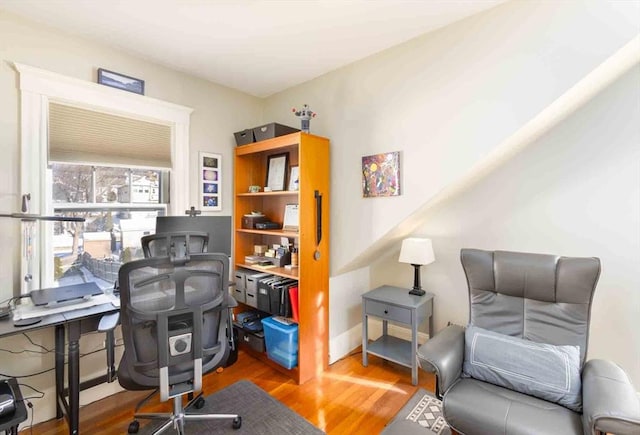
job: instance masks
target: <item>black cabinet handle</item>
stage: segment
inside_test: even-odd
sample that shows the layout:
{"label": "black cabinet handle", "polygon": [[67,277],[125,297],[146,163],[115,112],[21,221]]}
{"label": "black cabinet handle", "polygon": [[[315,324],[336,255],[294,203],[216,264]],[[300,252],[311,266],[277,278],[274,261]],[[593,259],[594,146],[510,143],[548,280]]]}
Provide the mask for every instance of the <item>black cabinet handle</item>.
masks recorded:
{"label": "black cabinet handle", "polygon": [[322,239],[322,194],[317,190],[315,190],[314,193],[316,205],[316,247],[313,258],[317,261],[320,259],[320,255],[319,246]]}
{"label": "black cabinet handle", "polygon": [[319,245],[322,239],[322,195],[317,189],[314,194],[315,194],[316,206],[316,245]]}

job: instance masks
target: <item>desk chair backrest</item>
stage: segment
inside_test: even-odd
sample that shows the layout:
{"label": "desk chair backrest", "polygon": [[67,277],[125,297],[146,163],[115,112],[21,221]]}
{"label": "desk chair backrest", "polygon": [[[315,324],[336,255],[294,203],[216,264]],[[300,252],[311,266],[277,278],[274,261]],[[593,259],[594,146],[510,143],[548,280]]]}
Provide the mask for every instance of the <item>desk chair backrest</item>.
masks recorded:
{"label": "desk chair backrest", "polygon": [[175,259],[164,257],[137,260],[124,264],[119,270],[122,327],[125,350],[118,372],[122,387],[129,389],[139,389],[159,387],[162,401],[186,392],[201,390],[201,375],[219,366],[227,359],[229,351],[226,329],[228,318],[228,306],[223,302],[228,283],[228,256],[221,254],[200,253],[191,254],[189,258]]}
{"label": "desk chair backrest", "polygon": [[190,254],[197,253],[206,253],[208,248],[209,234],[205,232],[186,231],[180,232],[172,232],[158,233],[141,237],[141,244],[145,258],[159,257],[163,257],[167,256],[177,258],[184,257]]}
{"label": "desk chair backrest", "polygon": [[499,251],[486,251],[474,249],[462,249],[461,260],[468,281],[470,308],[470,323],[478,327],[536,342],[558,345],[576,345],[580,347],[582,364],[584,363],[587,350],[591,305],[595,288],[600,272],[600,259],[589,257],[567,257],[539,254]]}

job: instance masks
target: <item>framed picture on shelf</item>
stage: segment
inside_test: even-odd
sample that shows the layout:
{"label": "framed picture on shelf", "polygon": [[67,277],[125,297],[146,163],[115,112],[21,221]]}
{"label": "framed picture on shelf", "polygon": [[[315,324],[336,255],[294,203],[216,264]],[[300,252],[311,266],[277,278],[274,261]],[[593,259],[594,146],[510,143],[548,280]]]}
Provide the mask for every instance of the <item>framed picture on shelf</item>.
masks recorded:
{"label": "framed picture on shelf", "polygon": [[299,204],[288,204],[285,206],[285,210],[283,222],[283,231],[291,231],[295,232],[299,231]]}
{"label": "framed picture on shelf", "polygon": [[288,163],[288,153],[274,155],[268,156],[267,173],[266,187],[273,191],[283,191],[285,187]]}
{"label": "framed picture on shelf", "polygon": [[290,170],[289,181],[287,190],[292,191],[298,191],[299,189],[299,166],[292,166]]}
{"label": "framed picture on shelf", "polygon": [[222,189],[221,185],[222,181],[221,167],[222,169],[221,155],[212,153],[200,152],[199,155],[199,180],[198,185],[201,198],[200,206],[206,211],[222,211],[222,206],[221,199]]}

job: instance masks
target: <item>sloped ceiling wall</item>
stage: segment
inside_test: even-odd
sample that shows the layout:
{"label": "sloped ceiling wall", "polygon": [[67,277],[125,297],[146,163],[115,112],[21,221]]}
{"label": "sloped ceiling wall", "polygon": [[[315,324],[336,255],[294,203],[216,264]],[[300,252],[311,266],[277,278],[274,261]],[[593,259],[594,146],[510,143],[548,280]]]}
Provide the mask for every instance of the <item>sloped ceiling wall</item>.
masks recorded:
{"label": "sloped ceiling wall", "polygon": [[[510,2],[366,59],[269,98],[265,107],[265,121],[275,121],[294,126],[299,122],[291,113],[291,107],[307,103],[319,115],[311,121],[311,132],[331,138],[332,143],[332,186],[331,271],[334,276],[367,264],[358,258],[371,259],[388,248],[381,240],[437,194],[466,175],[470,169],[634,37],[638,32],[638,4],[629,2]],[[394,198],[363,198],[361,191],[361,156],[387,151],[401,151],[402,195]]]}
{"label": "sloped ceiling wall", "polygon": [[[411,270],[396,268],[399,239],[410,233],[429,236],[421,209],[438,200],[441,192],[453,189],[490,155],[582,80],[638,35],[640,6],[637,2],[510,2],[371,57],[269,98],[265,105],[265,120],[296,126],[298,121],[290,112],[291,107],[307,103],[319,115],[311,121],[311,132],[329,137],[332,144],[330,336],[333,362],[349,351],[360,333],[360,293],[383,283],[401,284],[411,280]],[[361,157],[387,151],[401,151],[402,195],[394,198],[363,198],[361,188]],[[439,257],[435,246],[437,267],[447,272],[439,275],[443,290],[436,298],[436,331],[449,320],[466,321],[466,291],[455,286],[457,293],[448,292],[460,272],[458,258],[454,255]],[[558,252],[554,245],[538,251],[568,255],[598,255],[573,244],[582,236],[563,239],[564,249]],[[626,366],[638,351],[636,347],[630,353],[624,350],[616,353]],[[602,341],[593,351],[605,355],[612,350]],[[475,206],[491,208],[492,198],[482,197]],[[448,228],[449,234],[444,243],[456,241],[455,228]],[[625,319],[638,306],[622,306]],[[501,241],[513,239],[515,232],[504,230]],[[457,195],[473,188],[474,183],[463,184]],[[457,307],[457,311],[440,310],[440,304]],[[627,262],[623,273],[630,274],[635,266]],[[439,206],[446,207],[455,196],[451,195]],[[504,188],[514,190],[508,180],[502,180]],[[423,281],[429,284],[427,272],[423,270]],[[482,227],[472,227],[477,234],[482,234]],[[511,249],[526,245],[515,242]]]}
{"label": "sloped ceiling wall", "polygon": [[[640,65],[637,65],[517,155],[458,195],[429,209],[414,234],[432,238],[436,261],[422,268],[422,286],[435,295],[435,320],[437,332],[451,322],[465,325],[468,321],[468,289],[460,261],[460,248],[473,248],[601,258],[602,269],[592,306],[588,357],[613,360],[627,371],[637,389],[640,384],[640,320],[637,315],[640,310],[640,275],[636,272],[640,259],[640,73]],[[397,247],[371,265],[371,288],[384,283],[403,287],[412,282],[412,267],[399,263]],[[635,51],[640,54],[640,44]]]}
{"label": "sloped ceiling wall", "polygon": [[371,247],[340,269],[337,273],[343,273],[367,266],[379,259],[381,252],[396,251],[402,239],[418,229],[427,219],[431,209],[447,202],[471,188],[476,184],[554,128],[562,123],[570,116],[607,88],[640,62],[640,36],[636,36],[557,99],[495,147],[464,174],[431,197],[401,223],[373,243]]}

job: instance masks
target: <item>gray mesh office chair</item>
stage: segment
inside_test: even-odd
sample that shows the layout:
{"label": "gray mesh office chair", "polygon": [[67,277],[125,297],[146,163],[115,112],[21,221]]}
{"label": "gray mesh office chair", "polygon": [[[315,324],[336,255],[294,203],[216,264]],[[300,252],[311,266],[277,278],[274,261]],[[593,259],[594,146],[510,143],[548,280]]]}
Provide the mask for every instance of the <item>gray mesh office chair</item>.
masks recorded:
{"label": "gray mesh office chair", "polygon": [[[443,394],[443,414],[449,425],[461,434],[537,434],[594,434],[600,432],[620,434],[640,434],[640,404],[630,380],[620,367],[607,360],[586,360],[591,307],[596,284],[600,273],[600,261],[596,258],[583,258],[512,252],[462,249],[461,260],[469,287],[470,325],[466,330],[453,324],[441,331],[419,348],[418,357],[422,367],[437,373],[436,391]],[[556,400],[559,392],[581,399],[581,406],[572,404],[573,410]],[[547,357],[559,359],[562,365],[539,363]],[[573,352],[573,364],[567,354],[562,353],[559,346]],[[577,387],[574,391],[569,388],[571,378]],[[481,343],[491,343],[482,350]]]}
{"label": "gray mesh office chair", "polygon": [[[192,253],[202,253],[207,251],[209,236],[207,232],[184,231],[182,232],[158,233],[142,237],[141,242],[143,253],[145,258],[159,257],[171,257],[175,258],[186,257]],[[119,312],[103,316],[98,327],[98,331],[106,333],[107,371],[106,379],[108,383],[116,380],[115,357],[115,328],[119,324],[120,318]],[[113,286],[117,290],[119,286],[117,280]],[[232,340],[231,344],[233,348],[235,345]]]}
{"label": "gray mesh office chair", "polygon": [[[227,330],[229,310],[225,296],[228,285],[228,257],[223,254],[198,253],[180,258],[161,257],[138,260],[124,264],[119,270],[122,328],[125,350],[118,369],[118,380],[122,387],[129,390],[159,389],[161,400],[173,399],[173,412],[169,414],[136,414],[135,418],[168,420],[153,433],[160,433],[173,426],[180,434],[184,433],[184,422],[192,420],[230,419],[235,430],[241,426],[241,417],[236,414],[191,414],[186,411],[199,397],[184,406],[182,400],[184,394],[201,391],[202,375],[222,365],[229,354],[229,342],[227,338]],[[136,419],[129,427],[129,433],[137,432],[138,424]]]}
{"label": "gray mesh office chair", "polygon": [[[187,257],[191,254],[196,253],[204,253],[208,252],[209,233],[198,231],[173,231],[158,233],[141,237],[141,244],[145,258],[162,257],[167,256],[173,258]],[[230,308],[229,322],[227,332],[230,346],[232,351],[230,357],[224,365],[225,368],[234,363],[237,359],[237,352],[235,340],[233,332],[232,315],[232,309],[238,305],[236,300],[225,292],[226,302]]]}

